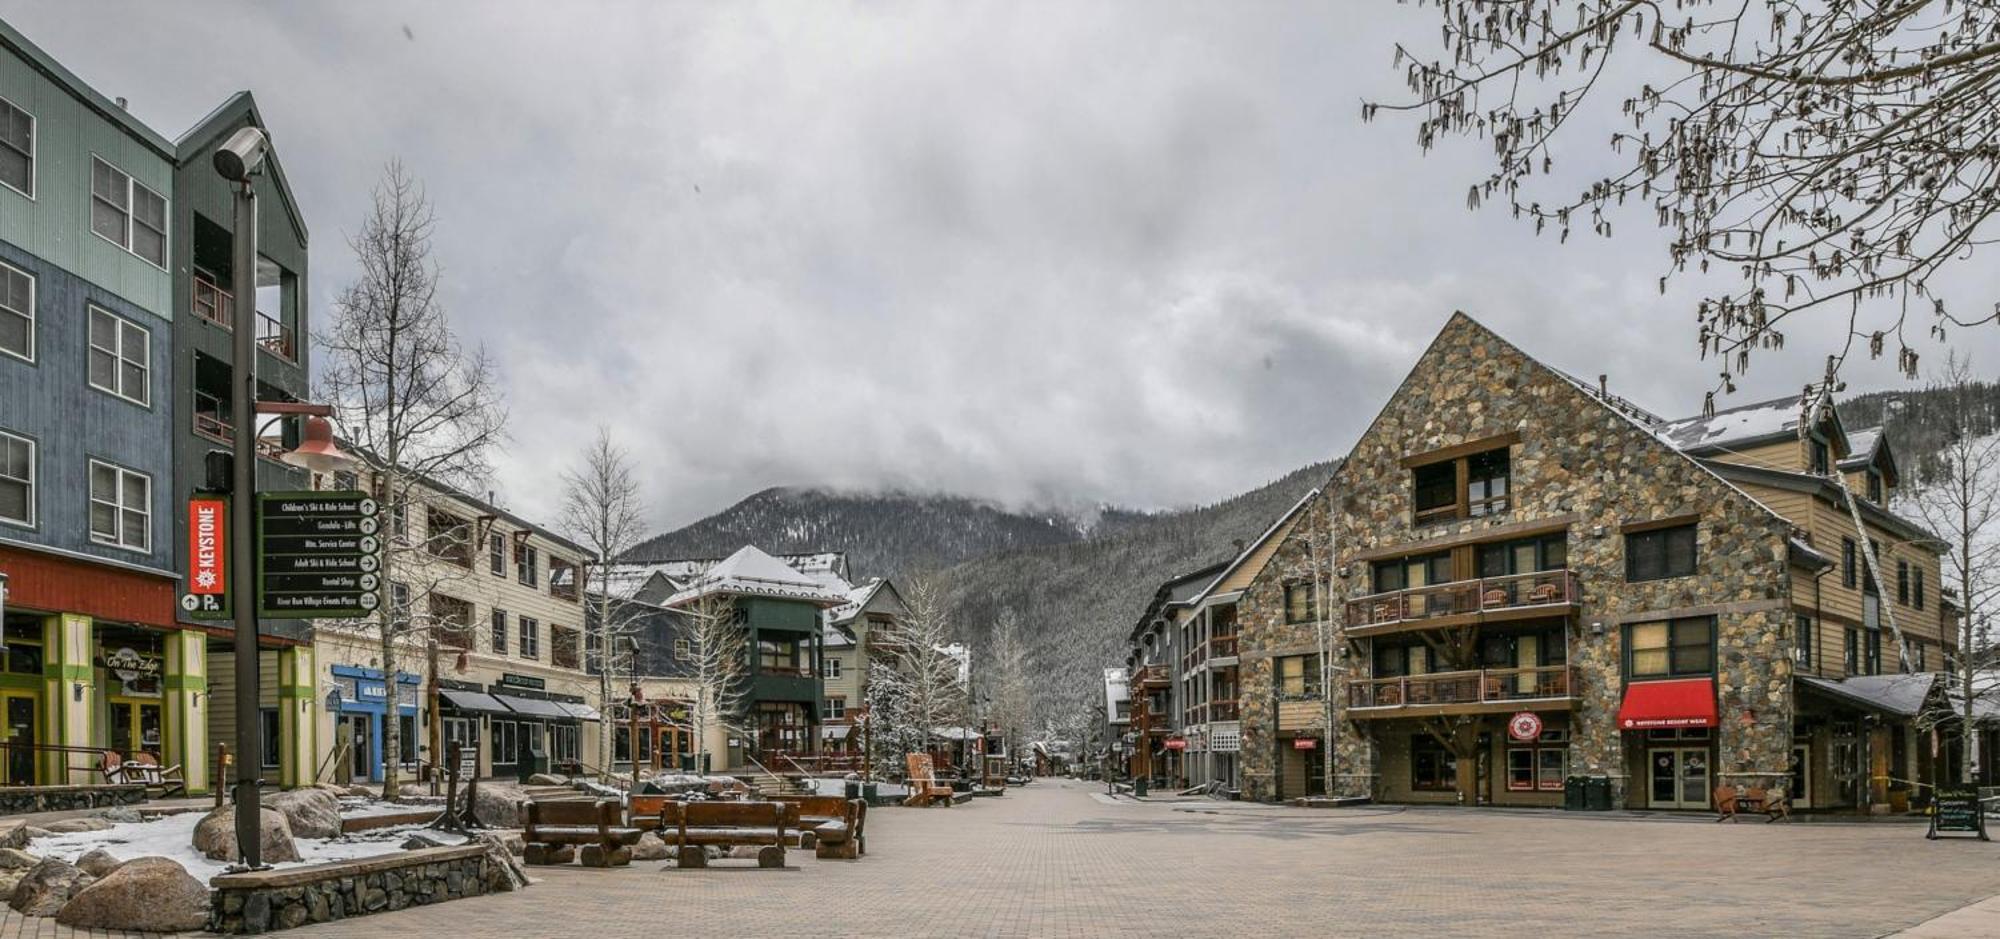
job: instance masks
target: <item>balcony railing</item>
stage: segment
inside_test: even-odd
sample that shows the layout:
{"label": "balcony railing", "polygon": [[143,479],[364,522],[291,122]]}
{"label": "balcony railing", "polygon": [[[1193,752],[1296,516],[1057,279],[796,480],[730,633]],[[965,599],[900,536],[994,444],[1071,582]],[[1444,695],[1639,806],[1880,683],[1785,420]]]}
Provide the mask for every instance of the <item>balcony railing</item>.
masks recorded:
{"label": "balcony railing", "polygon": [[297,360],[296,353],[295,333],[292,327],[269,315],[259,311],[257,315],[257,343],[264,350],[288,362]]}
{"label": "balcony railing", "polygon": [[1374,626],[1455,616],[1560,606],[1576,602],[1577,588],[1575,575],[1567,569],[1467,580],[1385,592],[1356,598],[1346,603],[1345,622],[1349,628]]}
{"label": "balcony railing", "polygon": [[1185,725],[1190,726],[1214,722],[1235,721],[1240,719],[1240,707],[1237,699],[1217,699],[1204,704],[1185,709],[1183,716]]}
{"label": "balcony railing", "polygon": [[1567,665],[1545,667],[1444,672],[1413,676],[1359,680],[1349,683],[1349,706],[1353,708],[1397,708],[1466,705],[1499,705],[1528,700],[1573,698],[1576,690],[1573,673]]}
{"label": "balcony railing", "polygon": [[1184,655],[1181,663],[1183,671],[1187,671],[1212,660],[1222,658],[1232,658],[1238,656],[1238,634],[1213,636]]}
{"label": "balcony railing", "polygon": [[213,283],[197,275],[192,282],[192,305],[195,315],[226,328],[231,328],[233,323],[233,296]]}
{"label": "balcony railing", "polygon": [[1135,684],[1143,685],[1156,684],[1164,685],[1172,683],[1167,664],[1156,664],[1142,667],[1136,671],[1131,680]]}
{"label": "balcony railing", "polygon": [[[233,424],[219,412],[219,404],[212,402],[204,403],[203,399],[211,396],[196,392],[196,410],[193,416],[193,428],[196,433],[223,444],[233,444],[234,432]],[[277,460],[288,450],[280,441],[260,438],[255,445],[259,458]]]}
{"label": "balcony railing", "polygon": [[[233,329],[235,320],[235,303],[233,295],[207,279],[198,276],[193,279],[191,304],[195,315],[228,329]],[[256,311],[256,342],[264,350],[287,361],[297,361],[295,329],[263,311]]]}

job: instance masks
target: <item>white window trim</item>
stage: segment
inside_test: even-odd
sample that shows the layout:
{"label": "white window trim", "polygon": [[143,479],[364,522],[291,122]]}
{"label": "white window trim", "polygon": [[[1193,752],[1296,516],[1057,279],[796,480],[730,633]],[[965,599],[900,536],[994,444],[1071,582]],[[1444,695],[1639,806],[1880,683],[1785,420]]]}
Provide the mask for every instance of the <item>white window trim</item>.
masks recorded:
{"label": "white window trim", "polygon": [[29,158],[30,164],[29,191],[23,191],[4,182],[0,184],[32,201],[36,201],[36,194],[39,163],[38,155],[39,141],[39,119],[35,114],[20,106],[10,99],[0,96],[0,101],[28,116],[30,123],[30,139]]}
{"label": "white window trim", "polygon": [[37,527],[39,491],[38,484],[38,465],[39,453],[37,441],[27,436],[6,431],[0,429],[0,438],[19,441],[27,445],[29,454],[27,482],[28,486],[27,519],[21,520],[0,516],[0,523],[32,530]]}
{"label": "white window trim", "polygon": [[[94,224],[89,225],[89,230],[97,237],[116,246],[135,257],[163,271],[168,271],[167,266],[140,255],[133,248],[133,229],[137,224],[135,190],[141,189],[159,198],[163,204],[167,227],[162,233],[163,262],[172,259],[171,228],[172,212],[170,200],[163,194],[144,184],[138,182],[134,176],[114,163],[93,153],[92,162],[101,162],[124,177],[127,181],[126,204],[124,208],[125,223],[122,242],[111,239],[97,230]],[[91,179],[87,187],[86,197],[94,202],[96,198],[94,187],[94,165]]]}
{"label": "white window trim", "polygon": [[[125,318],[104,307],[94,303],[86,303],[86,356],[85,371],[87,383],[93,388],[133,404],[150,408],[150,391],[152,374],[150,358],[152,334],[149,328]],[[90,353],[100,349],[91,337],[90,324],[93,320],[92,313],[101,313],[117,324],[116,349],[108,350],[117,358],[119,367],[114,368],[113,381],[122,387],[106,387],[91,380],[88,358]],[[138,330],[144,338],[145,348],[137,363],[144,371],[143,395],[134,398],[122,389],[123,366],[128,360],[123,342],[126,327]]]}
{"label": "white window trim", "polygon": [[32,273],[22,268],[0,260],[0,267],[24,276],[29,281],[29,307],[26,313],[28,321],[28,344],[25,356],[0,347],[0,354],[32,364],[36,362],[38,350],[38,328],[39,324],[37,310],[39,285],[38,278]]}
{"label": "white window trim", "polygon": [[541,661],[541,621],[536,617],[518,616],[518,631],[517,654],[519,658],[532,661]]}
{"label": "white window trim", "polygon": [[[94,529],[88,529],[89,521],[86,517],[86,525],[91,543],[103,546],[145,554],[150,553],[154,524],[151,502],[153,491],[153,481],[151,475],[106,461],[93,458],[88,461],[89,467],[88,476],[95,476],[95,467],[102,466],[118,473],[114,495],[118,501],[110,503],[118,509],[116,540],[106,540],[100,537]],[[146,504],[139,508],[146,520],[146,537],[144,545],[135,546],[125,543],[123,539],[125,506],[122,502],[126,476],[136,476],[146,481]],[[87,477],[86,484],[87,505],[93,506],[101,501],[88,489],[90,481]]]}

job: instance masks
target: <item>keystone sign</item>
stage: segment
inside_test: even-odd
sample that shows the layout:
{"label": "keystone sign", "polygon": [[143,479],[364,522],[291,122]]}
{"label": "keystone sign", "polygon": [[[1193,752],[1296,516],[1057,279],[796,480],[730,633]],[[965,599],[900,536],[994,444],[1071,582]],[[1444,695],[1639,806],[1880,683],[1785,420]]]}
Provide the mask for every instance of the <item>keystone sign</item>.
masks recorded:
{"label": "keystone sign", "polygon": [[201,496],[189,500],[188,547],[189,567],[186,592],[179,598],[182,609],[195,619],[229,619],[232,614],[227,593],[228,499],[217,496]]}
{"label": "keystone sign", "polygon": [[372,614],[381,605],[379,507],[374,499],[359,491],[260,493],[257,520],[258,544],[258,616],[272,618],[358,618]]}

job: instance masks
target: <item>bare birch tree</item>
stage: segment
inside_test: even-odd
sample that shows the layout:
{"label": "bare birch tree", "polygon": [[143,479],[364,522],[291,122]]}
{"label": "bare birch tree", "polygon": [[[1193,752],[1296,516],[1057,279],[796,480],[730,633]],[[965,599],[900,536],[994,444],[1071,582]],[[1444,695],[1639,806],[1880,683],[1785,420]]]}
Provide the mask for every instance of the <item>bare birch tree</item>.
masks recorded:
{"label": "bare birch tree", "polygon": [[955,638],[942,592],[933,577],[920,577],[910,581],[909,615],[880,630],[881,670],[871,670],[870,687],[881,686],[883,701],[892,703],[887,714],[874,715],[878,734],[886,729],[892,738],[913,740],[924,753],[932,751],[939,728],[960,724],[966,709],[966,689],[961,677],[961,659],[950,650]]}
{"label": "bare birch tree", "polygon": [[1010,607],[1002,610],[994,627],[983,671],[988,677],[985,683],[990,693],[992,717],[1006,743],[1010,757],[1023,742],[1033,719],[1033,701],[1027,649],[1017,613]]}
{"label": "bare birch tree", "polygon": [[[393,600],[373,622],[359,625],[379,638],[381,665],[388,685],[394,689],[400,653],[428,641],[469,642],[470,618],[441,602],[437,587],[470,571],[477,533],[471,521],[432,510],[446,504],[442,487],[472,488],[487,476],[489,451],[504,438],[505,415],[494,370],[484,352],[460,346],[437,295],[439,270],[430,246],[437,219],[418,182],[392,161],[373,191],[371,210],[358,233],[348,239],[360,272],[336,299],[331,327],[318,336],[320,397],[335,407],[338,424],[391,521],[380,575]],[[403,744],[396,721],[384,722],[385,795],[396,797]]]}
{"label": "bare birch tree", "polygon": [[[1860,3],[1795,0],[1682,0],[1669,6],[1636,0],[1436,0],[1443,53],[1395,45],[1395,62],[1406,71],[1409,100],[1362,104],[1364,121],[1384,110],[1417,111],[1417,141],[1426,151],[1451,134],[1484,139],[1490,145],[1495,168],[1469,188],[1468,207],[1497,200],[1516,216],[1565,240],[1575,227],[1609,237],[1614,212],[1629,201],[1669,236],[1661,292],[1670,278],[1718,265],[1737,282],[1701,300],[1696,310],[1700,351],[1721,363],[1720,391],[1748,366],[1753,350],[1782,347],[1789,318],[1814,310],[1846,321],[1840,360],[1858,344],[1875,357],[1894,350],[1900,369],[1915,378],[1919,360],[1908,335],[2000,322],[1987,297],[1950,305],[1931,280],[1991,240],[2000,190],[2000,144],[1995,141],[1995,96],[2000,89],[2000,5],[1949,0]],[[1565,126],[1609,126],[1610,171],[1558,172],[1558,159],[1587,164],[1600,156],[1559,142]]]}
{"label": "bare birch tree", "polygon": [[[631,671],[635,658],[634,642],[641,630],[644,607],[615,594],[612,587],[613,564],[639,541],[644,533],[645,517],[641,488],[628,453],[613,442],[608,427],[601,426],[586,452],[581,466],[565,472],[559,522],[565,533],[591,553],[588,575],[589,589],[584,592],[589,660],[596,674],[600,699],[608,707],[613,698],[614,675]],[[613,753],[613,722],[599,721],[600,755]]]}
{"label": "bare birch tree", "polygon": [[680,607],[685,620],[679,637],[688,643],[687,678],[694,687],[695,697],[689,708],[689,720],[695,740],[694,755],[698,773],[704,765],[707,754],[707,729],[714,727],[737,736],[747,732],[746,710],[751,650],[744,620],[732,597],[712,593]]}
{"label": "bare birch tree", "polygon": [[1934,456],[1936,477],[1925,481],[1907,500],[1908,507],[1945,542],[1944,572],[1956,592],[1962,612],[1956,657],[1947,664],[1954,685],[1951,697],[1952,715],[1935,715],[1959,724],[1964,744],[1960,783],[1974,782],[1981,760],[1974,716],[1984,698],[2000,694],[2000,687],[1979,680],[1979,671],[1993,667],[1988,630],[2000,601],[2000,421],[1977,394],[1969,361],[1953,354],[1933,381],[1933,389],[1942,393],[1942,417],[1948,428],[1947,442]]}

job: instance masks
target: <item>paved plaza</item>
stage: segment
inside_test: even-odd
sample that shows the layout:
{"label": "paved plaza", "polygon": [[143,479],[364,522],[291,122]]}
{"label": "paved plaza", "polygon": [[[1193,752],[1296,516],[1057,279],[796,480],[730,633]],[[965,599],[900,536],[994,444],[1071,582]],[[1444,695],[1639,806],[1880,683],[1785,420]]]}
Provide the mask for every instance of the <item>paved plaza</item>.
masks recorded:
{"label": "paved plaza", "polygon": [[[882,809],[870,815],[870,855],[859,862],[817,861],[807,852],[790,852],[795,870],[716,869],[683,872],[654,861],[622,870],[537,869],[538,884],[521,893],[449,903],[291,931],[301,939],[390,935],[568,937],[825,935],[830,936],[1360,935],[1375,936],[1880,936],[1913,927],[2000,893],[2000,844],[1926,842],[1918,825],[1889,823],[1713,824],[1700,819],[1396,807],[1311,811],[1226,803],[1112,803],[1089,783],[1043,780],[1005,795],[945,809]],[[2000,920],[1971,910],[1926,926],[1929,936],[2000,935]]]}

